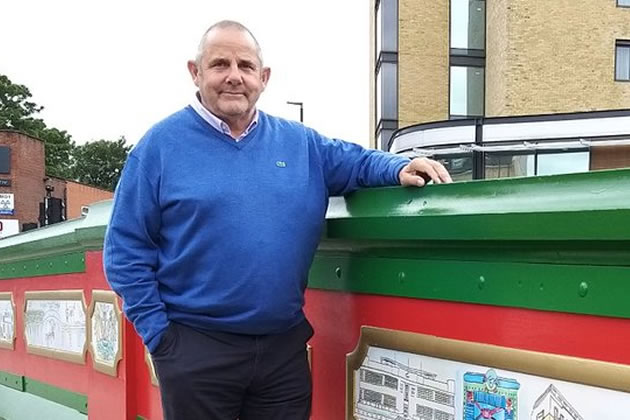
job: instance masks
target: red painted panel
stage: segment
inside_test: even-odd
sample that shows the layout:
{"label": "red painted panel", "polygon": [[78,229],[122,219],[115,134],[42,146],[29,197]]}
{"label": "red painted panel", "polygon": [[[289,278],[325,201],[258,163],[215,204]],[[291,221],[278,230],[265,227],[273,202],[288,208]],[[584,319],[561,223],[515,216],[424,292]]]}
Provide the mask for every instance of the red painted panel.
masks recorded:
{"label": "red painted panel", "polygon": [[434,335],[442,337],[536,351],[560,354],[626,364],[630,364],[630,320],[477,305],[403,298],[353,294],[313,290],[307,290],[306,313],[315,330],[315,334],[311,341],[314,391],[312,420],[328,420],[345,419],[345,356],[356,347],[361,325],[367,325]]}

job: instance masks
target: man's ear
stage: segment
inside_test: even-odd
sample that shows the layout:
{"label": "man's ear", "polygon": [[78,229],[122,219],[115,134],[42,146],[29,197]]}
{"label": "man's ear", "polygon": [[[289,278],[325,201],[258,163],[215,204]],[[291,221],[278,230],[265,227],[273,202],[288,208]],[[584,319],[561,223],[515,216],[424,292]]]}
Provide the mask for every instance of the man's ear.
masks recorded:
{"label": "man's ear", "polygon": [[194,83],[197,87],[199,87],[199,83],[198,76],[199,69],[195,60],[188,60],[187,65],[189,72],[190,73]]}
{"label": "man's ear", "polygon": [[263,67],[261,74],[261,80],[264,88],[267,84],[269,80],[271,72],[271,69],[268,67]]}

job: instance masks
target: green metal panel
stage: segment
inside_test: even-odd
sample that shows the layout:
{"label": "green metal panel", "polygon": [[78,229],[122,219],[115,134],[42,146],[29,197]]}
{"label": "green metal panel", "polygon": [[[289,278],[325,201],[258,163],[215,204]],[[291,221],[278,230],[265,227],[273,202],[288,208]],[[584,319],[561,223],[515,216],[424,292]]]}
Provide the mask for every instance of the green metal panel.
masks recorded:
{"label": "green metal panel", "polygon": [[346,198],[331,199],[325,232],[309,275],[309,287],[321,289],[406,297],[455,301],[630,318],[630,307],[624,300],[630,289],[630,169],[554,176],[483,181],[428,186],[424,188],[386,188],[362,190]]}
{"label": "green metal panel", "polygon": [[24,391],[24,381],[23,376],[11,374],[11,373],[0,371],[0,385],[2,385],[15,389],[19,391]]}
{"label": "green metal panel", "polygon": [[362,293],[463,302],[607,316],[630,318],[630,306],[627,302],[630,274],[630,267],[538,264],[513,262],[455,261],[371,257],[367,256],[330,256],[318,255],[311,269],[309,284],[311,288]]}
{"label": "green metal panel", "polygon": [[327,237],[337,239],[436,240],[485,240],[630,240],[630,225],[627,218],[630,213],[630,170],[618,170],[578,174],[466,182],[428,186],[424,188],[394,188],[364,189],[353,194],[347,199],[333,198],[328,212]]}
{"label": "green metal panel", "polygon": [[0,279],[40,276],[45,275],[85,272],[85,251],[102,249],[106,226],[111,208],[111,201],[90,205],[90,212],[87,217],[76,219],[27,232],[3,239],[0,243]]}
{"label": "green metal panel", "polygon": [[25,392],[32,394],[74,409],[82,413],[87,414],[87,396],[66,390],[29,378],[24,378],[24,388]]}
{"label": "green metal panel", "polygon": [[85,272],[85,257],[84,252],[73,252],[68,254],[54,255],[27,260],[16,261],[8,263],[0,264],[0,280],[4,279],[28,277]]}

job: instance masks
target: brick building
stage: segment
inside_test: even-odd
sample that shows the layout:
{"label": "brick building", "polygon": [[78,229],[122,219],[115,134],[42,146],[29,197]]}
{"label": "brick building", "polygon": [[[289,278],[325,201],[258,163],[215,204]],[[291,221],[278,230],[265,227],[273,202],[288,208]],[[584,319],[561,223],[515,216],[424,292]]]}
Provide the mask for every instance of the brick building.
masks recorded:
{"label": "brick building", "polygon": [[[454,120],[466,119],[484,122],[487,118],[504,117],[544,116],[541,120],[571,119],[574,113],[577,120],[585,118],[584,112],[630,109],[630,0],[585,0],[563,1],[513,0],[439,0],[427,2],[412,0],[371,0],[371,88],[370,113],[372,145],[382,149],[390,149],[393,133],[400,129],[427,124],[434,128],[456,127]],[[618,140],[613,151],[598,150],[598,156],[628,154],[628,145]],[[415,147],[430,148],[436,145],[420,142]],[[615,138],[621,140],[630,138],[625,133]],[[449,147],[456,146],[458,142],[456,135]],[[626,158],[615,165],[628,165]],[[475,156],[482,163],[486,155]],[[482,164],[478,174],[486,174]],[[590,166],[603,167],[600,158],[597,164]],[[584,136],[576,135],[572,140],[578,140]]]}
{"label": "brick building", "polygon": [[16,131],[0,129],[0,238],[23,230],[66,219],[80,217],[82,207],[94,202],[113,197],[111,192],[74,182],[45,175],[45,154],[44,143],[40,140]]}

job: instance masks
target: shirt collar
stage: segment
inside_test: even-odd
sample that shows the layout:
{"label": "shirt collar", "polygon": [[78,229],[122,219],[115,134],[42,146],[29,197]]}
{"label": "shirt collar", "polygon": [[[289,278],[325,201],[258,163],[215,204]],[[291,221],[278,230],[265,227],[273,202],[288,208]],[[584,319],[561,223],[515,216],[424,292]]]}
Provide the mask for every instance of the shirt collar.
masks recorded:
{"label": "shirt collar", "polygon": [[258,124],[259,114],[257,109],[256,109],[252,120],[244,132],[237,138],[233,137],[230,129],[227,123],[208,110],[201,102],[198,91],[191,102],[191,106],[198,114],[201,117],[215,129],[231,137],[238,142],[248,135]]}

